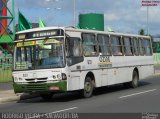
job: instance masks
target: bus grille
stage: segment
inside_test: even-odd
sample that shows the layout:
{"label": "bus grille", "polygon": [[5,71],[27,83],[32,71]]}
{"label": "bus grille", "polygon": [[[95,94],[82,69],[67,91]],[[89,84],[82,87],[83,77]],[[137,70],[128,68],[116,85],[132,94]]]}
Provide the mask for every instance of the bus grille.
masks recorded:
{"label": "bus grille", "polygon": [[25,79],[28,83],[42,83],[47,82],[47,78],[46,77],[44,78],[37,78]]}
{"label": "bus grille", "polygon": [[47,90],[47,86],[45,85],[36,85],[38,84],[34,85],[33,84],[31,85],[26,85],[26,87],[25,87],[27,91],[46,91]]}

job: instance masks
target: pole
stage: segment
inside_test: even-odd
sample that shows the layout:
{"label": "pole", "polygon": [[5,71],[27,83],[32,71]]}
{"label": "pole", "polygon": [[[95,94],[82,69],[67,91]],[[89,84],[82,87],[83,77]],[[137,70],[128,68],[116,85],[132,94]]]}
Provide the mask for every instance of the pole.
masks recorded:
{"label": "pole", "polygon": [[75,28],[76,26],[76,2],[77,1],[73,0],[73,14],[74,18],[73,22],[75,22],[73,24]]}
{"label": "pole", "polygon": [[147,35],[149,35],[149,6],[147,4]]}
{"label": "pole", "polygon": [[13,34],[14,38],[13,39],[15,38],[15,34],[16,30],[15,25],[15,5],[14,0],[12,0],[12,13],[13,25],[13,32],[14,36]]}

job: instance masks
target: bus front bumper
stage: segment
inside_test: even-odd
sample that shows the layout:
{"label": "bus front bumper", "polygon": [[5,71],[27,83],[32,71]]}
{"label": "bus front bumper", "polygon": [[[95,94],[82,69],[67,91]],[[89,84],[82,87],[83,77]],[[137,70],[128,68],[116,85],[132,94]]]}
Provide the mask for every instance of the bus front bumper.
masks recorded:
{"label": "bus front bumper", "polygon": [[60,92],[58,91],[62,92],[60,91],[64,92],[67,91],[67,81],[59,81],[61,82],[51,83],[43,83],[42,85],[42,83],[26,84],[19,84],[14,82],[13,85],[15,94],[16,93],[26,93],[37,92],[41,92],[45,93],[46,91],[46,93],[51,92]]}

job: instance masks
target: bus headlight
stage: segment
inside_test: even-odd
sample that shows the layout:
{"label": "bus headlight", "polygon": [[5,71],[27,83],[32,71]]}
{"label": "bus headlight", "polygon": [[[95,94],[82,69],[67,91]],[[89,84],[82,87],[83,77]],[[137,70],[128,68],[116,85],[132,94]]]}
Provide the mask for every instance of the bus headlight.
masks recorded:
{"label": "bus headlight", "polygon": [[53,79],[56,79],[56,77],[57,76],[53,75]]}
{"label": "bus headlight", "polygon": [[23,78],[14,77],[14,82],[19,82],[23,81]]}
{"label": "bus headlight", "polygon": [[62,73],[62,80],[67,80],[67,77],[65,73]]}
{"label": "bus headlight", "polygon": [[14,82],[17,82],[18,80],[18,78],[16,77],[14,77]]}
{"label": "bus headlight", "polygon": [[19,81],[22,81],[24,79],[20,78],[19,77]]}
{"label": "bus headlight", "polygon": [[59,73],[57,76],[58,79],[62,79],[61,75]]}

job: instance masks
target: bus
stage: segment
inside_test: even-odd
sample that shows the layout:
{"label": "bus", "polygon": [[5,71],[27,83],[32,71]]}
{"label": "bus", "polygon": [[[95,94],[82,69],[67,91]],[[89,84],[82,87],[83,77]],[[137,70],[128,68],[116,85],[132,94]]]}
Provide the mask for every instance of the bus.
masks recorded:
{"label": "bus", "polygon": [[125,86],[129,86],[135,89],[138,85],[139,80],[143,79],[154,74],[152,44],[150,36],[145,36],[128,34],[111,32],[100,31],[79,29],[66,27],[47,27],[45,28],[38,28],[22,31],[16,33],[15,42],[14,56],[13,85],[15,93],[33,93],[31,92],[39,93],[43,99],[51,99],[54,94],[62,92],[77,91],[86,98],[91,97],[95,88],[99,87],[108,86],[116,84],[124,84]]}

